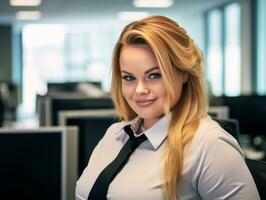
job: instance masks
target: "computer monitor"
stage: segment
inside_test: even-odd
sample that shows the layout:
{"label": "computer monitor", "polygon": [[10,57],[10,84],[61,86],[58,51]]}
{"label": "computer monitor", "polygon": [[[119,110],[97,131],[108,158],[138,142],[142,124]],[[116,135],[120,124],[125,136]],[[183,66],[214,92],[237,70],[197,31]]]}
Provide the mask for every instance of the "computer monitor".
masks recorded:
{"label": "computer monitor", "polygon": [[49,126],[52,124],[51,119],[51,99],[74,99],[72,98],[79,99],[86,99],[91,98],[86,95],[79,92],[53,92],[55,93],[50,93],[45,95],[41,95],[37,94],[36,97],[36,103],[35,107],[36,109],[36,113],[38,116],[39,122],[39,126]]}
{"label": "computer monitor", "polygon": [[259,135],[263,135],[266,136],[266,96],[261,96],[253,95],[251,96],[246,96],[228,97],[224,97],[224,104],[228,106],[230,111],[230,118],[233,118],[238,120],[239,121],[240,133],[243,134],[248,134],[253,136],[254,137]]}
{"label": "computer monitor", "polygon": [[76,110],[97,109],[105,109],[114,108],[114,106],[111,98],[110,97],[100,98],[99,97],[95,98],[83,98],[72,96],[74,97],[65,97],[59,98],[61,97],[55,97],[47,98],[45,104],[46,109],[45,114],[45,126],[58,125],[58,115],[59,111],[68,110]]}
{"label": "computer monitor", "polygon": [[75,197],[75,187],[77,179],[77,142],[78,136],[77,127],[49,127],[45,128],[25,130],[11,129],[0,129],[0,150],[1,154],[0,159],[0,191],[1,199],[9,199],[46,200],[50,199],[67,200],[73,200]]}
{"label": "computer monitor", "polygon": [[72,111],[60,111],[59,115],[59,119],[60,125],[67,125],[67,126],[71,125],[78,126],[79,130],[79,154],[78,158],[79,168],[79,177],[82,172],[87,165],[92,152],[95,147],[99,141],[104,135],[109,126],[119,120],[116,114],[114,109],[100,109],[98,110],[94,110]]}
{"label": "computer monitor", "polygon": [[85,82],[48,82],[47,85],[48,92],[74,92],[78,90],[79,83],[80,84],[94,84],[92,85],[99,87],[97,88],[102,88],[102,83],[100,82],[92,81],[89,81]]}

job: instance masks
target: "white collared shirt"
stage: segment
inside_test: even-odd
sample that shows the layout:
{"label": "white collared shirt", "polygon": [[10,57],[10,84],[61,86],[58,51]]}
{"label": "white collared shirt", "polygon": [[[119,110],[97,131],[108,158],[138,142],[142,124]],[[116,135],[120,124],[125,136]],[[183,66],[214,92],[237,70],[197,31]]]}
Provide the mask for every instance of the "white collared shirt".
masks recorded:
{"label": "white collared shirt", "polygon": [[[189,149],[185,155],[181,185],[179,193],[182,200],[193,200],[202,199],[206,200],[227,199],[250,199],[255,200],[259,199],[258,193],[251,175],[245,163],[242,151],[234,138],[226,132],[214,121],[209,117],[202,120]],[[135,137],[145,134],[148,139],[138,147],[130,157],[127,163],[111,183],[108,190],[107,197],[108,200],[164,200],[163,189],[164,180],[162,175],[164,164],[162,157],[166,146],[166,141],[171,114],[168,114],[159,120],[155,125]],[[141,119],[137,117],[133,121],[115,123],[108,129],[105,135],[95,148],[90,158],[88,165],[83,172],[77,183],[76,190],[76,200],[86,200],[93,185],[98,176],[107,165],[112,162],[128,139],[127,135],[122,128],[130,123],[134,131]]]}

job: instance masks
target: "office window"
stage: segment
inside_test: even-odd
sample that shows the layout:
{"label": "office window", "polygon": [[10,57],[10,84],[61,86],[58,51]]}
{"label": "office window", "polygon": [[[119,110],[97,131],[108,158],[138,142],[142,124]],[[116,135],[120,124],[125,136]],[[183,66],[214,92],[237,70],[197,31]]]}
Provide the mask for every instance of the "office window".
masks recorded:
{"label": "office window", "polygon": [[223,68],[222,49],[222,35],[221,37],[222,32],[221,28],[222,20],[222,15],[221,10],[218,9],[214,10],[209,13],[207,18],[208,22],[208,37],[209,35],[208,41],[209,39],[207,50],[207,76],[210,86],[211,92],[212,90],[213,95],[218,96],[222,95],[223,91],[223,81],[222,79],[223,75],[223,71],[222,66]]}
{"label": "office window", "polygon": [[237,3],[231,3],[215,9],[210,10],[206,14],[206,40],[207,74],[208,82],[210,85],[211,93],[216,96],[226,95],[229,96],[236,96],[240,94],[241,90],[241,69],[240,60],[241,56],[240,51],[240,26],[241,22],[240,17],[240,5]]}
{"label": "office window", "polygon": [[35,110],[35,106],[36,94],[45,94],[47,91],[47,82],[96,81],[102,82],[103,90],[108,91],[110,87],[110,72],[112,53],[115,43],[122,28],[123,24],[105,25],[98,23],[87,25],[64,25],[56,24],[50,25],[46,24],[38,25],[34,24],[25,26],[22,31],[23,39],[23,59],[24,63],[23,72],[23,100],[20,112],[24,116],[33,117]]}
{"label": "office window", "polygon": [[21,111],[23,114],[23,116],[32,116],[35,111],[35,98],[37,93],[42,94],[46,93],[46,83],[49,81],[64,81],[65,76],[64,61],[64,47],[65,33],[66,27],[62,25],[26,25],[23,30],[22,36],[23,54],[23,85],[23,95]]}
{"label": "office window", "polygon": [[84,81],[88,80],[93,81],[98,81],[102,82],[104,89],[107,90],[109,89],[109,82],[108,82],[111,63],[111,59],[113,47],[116,39],[114,35],[116,32],[109,27],[105,27],[95,26],[94,28],[86,27],[82,27],[70,26],[68,32],[66,33],[65,48],[65,70],[66,68],[65,80],[70,81]]}
{"label": "office window", "polygon": [[256,60],[257,66],[256,74],[257,86],[257,93],[261,95],[266,94],[266,59],[265,55],[266,49],[266,12],[265,14],[266,6],[266,1],[264,0],[257,0],[257,48],[257,53],[256,57],[257,61]]}
{"label": "office window", "polygon": [[239,4],[235,3],[227,5],[224,10],[225,14],[225,47],[224,51],[225,63],[225,83],[225,89],[224,91],[225,95],[230,96],[235,96],[240,95],[241,87],[241,72],[240,61],[241,63],[240,56],[240,21],[240,8]]}

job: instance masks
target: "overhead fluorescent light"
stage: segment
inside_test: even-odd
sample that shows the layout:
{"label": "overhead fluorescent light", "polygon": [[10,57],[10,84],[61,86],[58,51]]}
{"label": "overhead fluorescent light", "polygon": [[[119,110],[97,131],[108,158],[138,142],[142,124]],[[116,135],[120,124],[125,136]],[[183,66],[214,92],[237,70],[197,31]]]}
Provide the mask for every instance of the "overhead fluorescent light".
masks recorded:
{"label": "overhead fluorescent light", "polygon": [[141,19],[146,17],[150,15],[149,14],[148,12],[137,12],[129,11],[126,11],[118,13],[118,19],[122,21],[131,21]]}
{"label": "overhead fluorescent light", "polygon": [[134,6],[137,7],[154,8],[165,8],[169,7],[173,5],[173,0],[134,0],[133,3]]}
{"label": "overhead fluorescent light", "polygon": [[41,12],[37,11],[18,11],[16,14],[16,19],[21,20],[37,20],[41,18]]}
{"label": "overhead fluorescent light", "polygon": [[39,6],[41,4],[41,0],[10,0],[10,5],[13,6]]}

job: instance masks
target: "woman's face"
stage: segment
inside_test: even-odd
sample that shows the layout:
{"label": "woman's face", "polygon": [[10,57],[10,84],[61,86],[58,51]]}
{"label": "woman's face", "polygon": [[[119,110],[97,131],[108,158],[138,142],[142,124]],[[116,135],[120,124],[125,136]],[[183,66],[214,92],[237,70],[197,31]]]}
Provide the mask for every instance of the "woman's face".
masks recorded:
{"label": "woman's face", "polygon": [[[144,119],[144,127],[149,128],[161,118],[164,114],[164,104],[167,94],[166,88],[165,88],[159,67],[158,63],[153,53],[150,48],[146,45],[126,45],[122,47],[120,57],[120,63],[122,82],[122,93],[124,97],[129,105],[140,117]],[[174,83],[175,93],[176,93],[172,103],[172,105],[175,105],[180,97],[184,80],[183,81],[184,77],[177,73],[174,75],[175,85]]]}

